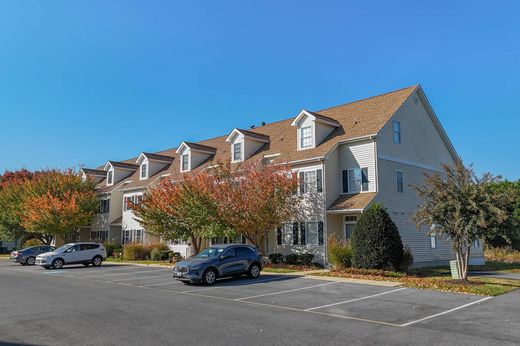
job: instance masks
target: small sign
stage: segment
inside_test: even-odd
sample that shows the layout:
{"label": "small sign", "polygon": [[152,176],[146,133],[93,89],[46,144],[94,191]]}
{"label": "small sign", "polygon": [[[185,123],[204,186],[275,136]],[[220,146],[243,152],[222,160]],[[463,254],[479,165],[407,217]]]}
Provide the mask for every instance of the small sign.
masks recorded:
{"label": "small sign", "polygon": [[450,262],[450,267],[453,280],[454,279],[460,279],[458,267],[458,263],[457,260],[453,260],[451,261]]}

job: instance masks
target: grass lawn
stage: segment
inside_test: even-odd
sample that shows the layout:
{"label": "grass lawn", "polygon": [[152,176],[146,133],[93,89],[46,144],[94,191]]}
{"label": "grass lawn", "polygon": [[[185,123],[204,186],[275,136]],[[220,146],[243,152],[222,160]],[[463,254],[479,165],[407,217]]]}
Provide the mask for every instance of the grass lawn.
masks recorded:
{"label": "grass lawn", "polygon": [[133,261],[128,260],[124,260],[121,258],[108,257],[105,262],[120,263],[143,264],[152,265],[158,265],[170,267],[173,265],[169,263],[169,261],[163,261],[143,260],[131,260]]}
{"label": "grass lawn", "polygon": [[10,258],[10,254],[0,254],[0,258]]}
{"label": "grass lawn", "polygon": [[500,295],[511,291],[520,288],[520,280],[515,280],[492,278],[470,277],[468,282],[464,283],[457,280],[453,280],[448,267],[429,267],[411,270],[409,274],[390,271],[378,270],[367,270],[350,268],[344,269],[334,269],[327,273],[319,273],[314,275],[374,280],[393,281],[401,282],[406,287],[425,289],[431,289],[452,292],[492,296]]}

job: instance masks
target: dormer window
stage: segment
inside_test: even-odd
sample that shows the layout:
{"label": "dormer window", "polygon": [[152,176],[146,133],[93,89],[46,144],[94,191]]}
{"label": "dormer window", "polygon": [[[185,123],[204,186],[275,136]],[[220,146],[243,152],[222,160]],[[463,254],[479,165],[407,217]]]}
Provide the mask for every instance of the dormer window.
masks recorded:
{"label": "dormer window", "polygon": [[183,154],[181,157],[181,170],[184,171],[188,171],[189,169],[189,155],[187,154]]}
{"label": "dormer window", "polygon": [[107,185],[112,185],[113,183],[113,171],[111,170],[110,169],[107,173]]}
{"label": "dormer window", "polygon": [[233,146],[233,162],[242,161],[242,143],[240,142],[238,143],[234,143]]}
{"label": "dormer window", "polygon": [[290,125],[296,127],[297,133],[297,150],[304,150],[314,148],[320,145],[336,128],[340,127],[340,123],[336,120],[323,115],[305,110],[302,110]]}
{"label": "dormer window", "polygon": [[305,126],[307,127],[302,127],[300,130],[300,147],[302,148],[306,148],[311,147],[313,142],[312,137],[312,127],[310,126]]}
{"label": "dormer window", "polygon": [[141,166],[141,171],[140,178],[143,179],[147,179],[148,175],[148,165],[147,163],[143,163]]}

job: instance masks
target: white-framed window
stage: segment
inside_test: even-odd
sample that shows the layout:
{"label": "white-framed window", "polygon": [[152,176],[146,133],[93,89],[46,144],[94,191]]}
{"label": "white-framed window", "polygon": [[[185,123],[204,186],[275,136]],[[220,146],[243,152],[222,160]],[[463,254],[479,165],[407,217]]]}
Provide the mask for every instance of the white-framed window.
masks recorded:
{"label": "white-framed window", "polygon": [[113,170],[109,170],[107,173],[107,185],[112,185],[113,183]]}
{"label": "white-framed window", "polygon": [[367,166],[362,168],[357,168],[344,170],[342,171],[343,187],[343,193],[357,193],[361,191],[365,192],[369,190],[368,170]]}
{"label": "white-framed window", "polygon": [[399,193],[403,193],[404,191],[404,187],[403,172],[399,170],[396,170],[396,191]]}
{"label": "white-framed window", "polygon": [[100,208],[99,212],[102,214],[107,213],[109,213],[110,205],[110,199],[106,198],[104,198],[100,200]]}
{"label": "white-framed window", "polygon": [[127,244],[132,242],[132,237],[133,233],[132,230],[124,230],[123,233],[123,244]]}
{"label": "white-framed window", "polygon": [[358,218],[356,215],[347,215],[344,217],[345,229],[345,240],[347,240],[351,238],[355,228]]}
{"label": "white-framed window", "polygon": [[183,154],[181,157],[181,170],[184,171],[188,171],[189,169],[189,155],[187,154]]}
{"label": "white-framed window", "polygon": [[435,249],[437,247],[436,236],[437,235],[430,235],[430,245],[431,249]]}
{"label": "white-framed window", "polygon": [[284,223],[282,227],[282,244],[285,245],[293,245],[293,223]]}
{"label": "white-framed window", "polygon": [[322,169],[315,169],[317,170],[299,171],[299,189],[301,194],[308,193],[312,193],[323,192],[323,182]]}
{"label": "white-framed window", "polygon": [[140,175],[141,179],[146,179],[148,176],[148,164],[144,163],[141,166],[141,173]]}
{"label": "white-framed window", "polygon": [[131,210],[131,205],[133,204],[138,205],[142,202],[143,196],[143,195],[138,194],[140,195],[125,196],[123,200],[123,210],[126,211]]}
{"label": "white-framed window", "polygon": [[142,243],[143,241],[143,230],[141,229],[139,230],[135,230],[135,242],[138,243]]}
{"label": "white-framed window", "polygon": [[480,246],[480,241],[479,240],[475,240],[474,243],[474,247],[479,248]]}
{"label": "white-framed window", "polygon": [[277,245],[311,245],[320,246],[324,245],[324,240],[323,221],[315,221],[299,222],[295,221],[285,223],[276,229],[276,233]]}
{"label": "white-framed window", "polygon": [[91,241],[104,243],[105,242],[107,241],[108,237],[108,230],[104,230],[102,231],[91,231],[90,238]]}
{"label": "white-framed window", "polygon": [[240,142],[233,144],[233,161],[241,161],[242,159],[242,143]]}
{"label": "white-framed window", "polygon": [[246,243],[246,239],[243,235],[239,235],[233,238],[227,237],[215,237],[211,238],[211,245],[222,244],[244,244]]}
{"label": "white-framed window", "polygon": [[300,130],[300,148],[306,148],[311,147],[313,142],[312,137],[312,127],[310,126],[305,126],[307,127],[302,127]]}
{"label": "white-framed window", "polygon": [[397,144],[400,144],[401,142],[401,129],[400,122],[396,120],[394,120],[393,123],[393,142]]}
{"label": "white-framed window", "polygon": [[138,244],[143,243],[144,239],[144,230],[142,229],[132,229],[128,230],[124,230],[123,233],[123,244],[138,243]]}

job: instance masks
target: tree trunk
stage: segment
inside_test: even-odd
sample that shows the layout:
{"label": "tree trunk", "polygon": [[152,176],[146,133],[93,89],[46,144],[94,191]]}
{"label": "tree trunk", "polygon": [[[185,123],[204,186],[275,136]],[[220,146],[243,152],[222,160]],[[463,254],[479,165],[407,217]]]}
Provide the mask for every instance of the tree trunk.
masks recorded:
{"label": "tree trunk", "polygon": [[194,251],[194,255],[197,255],[200,251],[200,245],[199,245],[197,237],[193,236],[191,236],[191,241]]}

